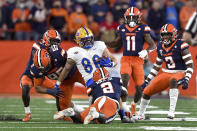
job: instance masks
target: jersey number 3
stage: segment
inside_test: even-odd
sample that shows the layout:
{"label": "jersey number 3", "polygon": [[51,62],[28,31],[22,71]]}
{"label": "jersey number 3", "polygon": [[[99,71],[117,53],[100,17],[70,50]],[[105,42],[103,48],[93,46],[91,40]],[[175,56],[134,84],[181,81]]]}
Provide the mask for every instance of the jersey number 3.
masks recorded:
{"label": "jersey number 3", "polygon": [[109,93],[114,93],[114,90],[112,85],[111,82],[107,82],[103,83],[100,85],[102,89],[104,94]]}
{"label": "jersey number 3", "polygon": [[135,51],[136,49],[136,45],[135,36],[126,36],[127,46],[127,51]]}

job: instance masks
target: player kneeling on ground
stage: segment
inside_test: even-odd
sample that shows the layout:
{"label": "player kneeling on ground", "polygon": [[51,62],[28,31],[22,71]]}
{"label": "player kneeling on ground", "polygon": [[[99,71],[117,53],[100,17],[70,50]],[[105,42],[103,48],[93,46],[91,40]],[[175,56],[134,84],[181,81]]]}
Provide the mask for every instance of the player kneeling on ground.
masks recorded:
{"label": "player kneeling on ground", "polygon": [[93,75],[94,85],[89,87],[87,90],[88,95],[91,95],[93,98],[93,104],[83,111],[84,112],[79,113],[75,112],[72,108],[68,108],[55,114],[53,119],[58,119],[64,116],[70,116],[76,124],[77,123],[81,123],[88,124],[93,122],[100,123],[105,124],[103,123],[108,123],[115,119],[117,111],[119,110],[119,104],[121,92],[121,87],[120,79],[115,77],[110,78],[109,76],[109,72],[104,68],[97,68]]}
{"label": "player kneeling on ground", "polygon": [[[177,32],[173,25],[171,24],[165,24],[161,29],[160,34],[161,32],[161,40],[162,41],[157,44],[157,56],[156,61],[154,64],[153,68],[145,81],[143,85],[144,90],[144,94],[142,99],[141,100],[140,108],[139,113],[138,119],[144,119],[144,113],[146,110],[146,108],[150,101],[150,97],[155,94],[160,92],[170,87],[169,93],[170,101],[170,105],[169,112],[167,117],[171,119],[175,118],[175,114],[174,114],[178,97],[179,91],[177,86],[182,85],[182,89],[185,90],[188,88],[189,79],[191,78],[193,71],[193,60],[188,48],[189,48],[188,44],[176,38]],[[161,67],[163,62],[166,64],[166,70],[164,67],[162,70],[162,74],[161,72],[158,76],[157,74]]]}

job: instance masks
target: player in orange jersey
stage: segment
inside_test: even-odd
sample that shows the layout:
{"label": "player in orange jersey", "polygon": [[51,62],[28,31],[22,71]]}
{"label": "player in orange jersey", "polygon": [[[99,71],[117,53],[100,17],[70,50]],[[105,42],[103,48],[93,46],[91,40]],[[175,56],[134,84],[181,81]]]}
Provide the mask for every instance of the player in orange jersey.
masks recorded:
{"label": "player in orange jersey", "polygon": [[[115,41],[110,42],[106,42],[107,45],[112,48],[118,46],[118,45],[123,44],[123,55],[121,59],[121,67],[120,71],[123,84],[124,87],[128,88],[128,84],[130,77],[132,77],[135,83],[136,92],[135,93],[134,100],[131,104],[132,115],[136,115],[136,105],[139,100],[140,100],[142,93],[141,85],[143,84],[144,80],[144,72],[143,67],[144,59],[148,57],[148,53],[152,51],[155,47],[154,41],[153,40],[150,35],[150,27],[140,22],[141,16],[140,10],[135,7],[131,7],[126,10],[126,11],[124,15],[125,19],[125,24],[119,25],[117,29],[118,35]],[[126,102],[128,95],[126,91],[124,94],[123,92],[121,97],[123,102],[123,107],[126,112],[129,112],[129,110],[126,106]],[[149,46],[147,49],[143,49],[144,44],[145,40],[147,42]]]}
{"label": "player in orange jersey", "polygon": [[[170,88],[169,92],[170,102],[169,112],[167,117],[171,119],[175,118],[175,114],[174,114],[178,97],[179,92],[178,88],[180,84],[185,91],[188,87],[189,81],[192,75],[193,71],[193,62],[192,57],[189,51],[189,45],[186,43],[176,38],[177,32],[177,31],[172,24],[165,24],[161,29],[160,31],[161,35],[161,40],[162,41],[157,44],[157,57],[153,67],[150,73],[145,81],[143,85],[144,89],[144,93],[143,97],[141,101],[138,119],[143,119],[145,118],[144,113],[146,110],[146,108],[150,101],[150,97],[155,94],[160,92],[168,88],[169,87]],[[158,72],[162,66],[163,61],[165,63],[166,67],[167,68],[162,68],[162,73],[158,75]]]}

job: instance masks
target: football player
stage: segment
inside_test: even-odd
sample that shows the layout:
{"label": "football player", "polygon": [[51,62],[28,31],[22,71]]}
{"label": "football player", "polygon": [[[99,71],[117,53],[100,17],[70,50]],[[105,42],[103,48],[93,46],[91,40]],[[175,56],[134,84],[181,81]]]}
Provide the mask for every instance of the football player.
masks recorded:
{"label": "football player", "polygon": [[[126,11],[124,15],[125,20],[125,24],[119,25],[117,29],[117,38],[113,41],[109,42],[105,42],[107,46],[113,48],[123,43],[123,55],[121,59],[121,67],[120,71],[123,84],[124,87],[128,88],[128,84],[130,77],[132,77],[135,83],[135,87],[136,91],[134,97],[134,102],[131,103],[131,113],[132,115],[136,115],[136,105],[137,103],[140,99],[142,95],[142,91],[141,86],[143,84],[144,80],[144,72],[143,67],[144,59],[148,57],[148,53],[152,51],[155,47],[154,41],[153,40],[150,35],[150,27],[145,24],[142,24],[140,20],[141,20],[141,14],[139,10],[135,7],[131,7],[126,10]],[[125,93],[123,93],[121,97],[123,102],[123,107],[125,111],[130,115],[129,110],[126,106],[126,102],[128,95],[126,91]],[[149,46],[147,49],[143,49],[144,43],[145,42],[147,42]]]}
{"label": "football player", "polygon": [[[189,48],[188,44],[176,38],[177,34],[177,31],[172,24],[166,24],[161,28],[160,32],[161,36],[161,40],[157,45],[157,57],[153,67],[150,73],[145,81],[143,85],[144,90],[144,94],[142,99],[141,100],[140,108],[139,113],[138,119],[144,119],[144,113],[146,110],[146,108],[150,101],[150,97],[153,95],[166,89],[169,87],[170,88],[169,93],[170,103],[169,112],[167,116],[168,118],[173,119],[175,116],[174,112],[175,112],[176,105],[178,97],[179,91],[178,86],[182,84],[182,89],[185,90],[188,88],[189,81],[192,75],[193,71],[193,60],[188,48]],[[158,75],[158,72],[162,66],[163,61],[165,63],[166,67],[167,68],[162,68],[162,73]]]}
{"label": "football player", "polygon": [[[53,88],[54,84],[51,80],[57,79],[66,62],[66,58],[67,56],[66,52],[62,49],[60,47],[61,39],[59,33],[55,30],[48,30],[48,31],[44,33],[42,42],[38,42],[34,43],[32,49],[30,58],[27,66],[23,74],[22,75],[21,79],[22,97],[25,109],[25,113],[26,113],[25,117],[22,121],[29,121],[31,117],[31,113],[29,105],[30,100],[30,96],[29,94],[31,87],[35,87],[36,91],[40,93],[45,93],[50,94],[56,96],[62,95],[62,91],[58,88]],[[36,54],[36,56],[41,56],[39,55],[45,56],[48,51],[51,57],[52,55],[52,60],[50,64],[48,64],[53,66],[48,67],[45,72],[38,70],[36,66],[34,65],[38,65],[37,66],[43,62],[41,58],[43,58],[41,57],[35,57],[35,61],[37,59],[37,64],[34,64],[34,58],[35,52],[40,52],[40,55]],[[63,95],[69,95],[65,98],[69,97],[68,98],[66,102],[63,98],[59,98],[58,102],[63,101],[59,103],[65,103],[60,105],[60,109],[64,109],[70,106],[70,99],[69,99],[72,95],[72,88],[69,87],[65,94]],[[77,73],[76,68],[77,67],[73,67],[68,78],[69,79],[68,81],[67,82],[68,86],[72,86],[75,81],[74,79],[70,79],[71,76],[76,74],[76,81],[83,78],[80,78],[80,74]],[[45,53],[40,50],[45,49]],[[46,61],[48,61],[47,58]]]}
{"label": "football player", "polygon": [[73,108],[68,108],[55,114],[53,119],[58,119],[64,116],[70,116],[75,123],[79,123],[88,124],[94,120],[98,121],[97,122],[97,123],[101,123],[103,124],[108,123],[114,120],[116,116],[116,114],[119,109],[119,104],[121,92],[121,85],[120,78],[112,77],[110,77],[109,73],[106,69],[102,67],[103,68],[97,68],[93,75],[93,81],[95,82],[93,86],[92,86],[87,89],[87,93],[93,97],[93,104],[91,105],[81,113],[78,113],[73,110]]}
{"label": "football player", "polygon": [[107,67],[112,67],[116,66],[117,62],[117,61],[114,56],[112,56],[110,52],[108,50],[104,42],[100,41],[94,41],[93,33],[92,32],[89,28],[85,27],[80,27],[76,33],[75,38],[76,43],[80,46],[71,48],[67,51],[67,62],[56,83],[56,87],[60,87],[59,86],[64,79],[68,74],[71,71],[72,67],[76,65],[84,80],[87,88],[88,87],[95,82],[92,79],[94,71],[95,71],[99,64],[102,66]]}

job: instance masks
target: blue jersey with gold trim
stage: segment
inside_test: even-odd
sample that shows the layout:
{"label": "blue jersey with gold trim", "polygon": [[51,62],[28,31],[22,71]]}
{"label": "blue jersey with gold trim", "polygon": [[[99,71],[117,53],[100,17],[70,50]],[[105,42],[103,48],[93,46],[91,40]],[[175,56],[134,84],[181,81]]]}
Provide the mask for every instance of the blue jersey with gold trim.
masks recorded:
{"label": "blue jersey with gold trim", "polygon": [[93,97],[93,101],[97,99],[98,97],[103,96],[107,96],[118,101],[120,100],[121,90],[121,85],[122,85],[120,81],[120,78],[116,77],[111,77],[113,78],[109,78],[96,82],[96,85],[93,90],[91,94]]}
{"label": "blue jersey with gold trim", "polygon": [[145,33],[150,33],[150,27],[144,24],[138,25],[132,28],[130,27],[126,24],[119,25],[117,29],[122,39],[123,45],[123,56],[139,56],[138,53],[143,50],[143,46],[145,41],[144,36]]}
{"label": "blue jersey with gold trim", "polygon": [[162,59],[165,63],[166,64],[166,68],[169,70],[186,70],[186,68],[187,68],[183,59],[182,58],[182,53],[184,50],[189,48],[189,45],[186,43],[180,40],[175,40],[170,47],[166,48],[165,49],[164,43],[163,45],[160,41],[157,45],[157,52],[158,54]]}

